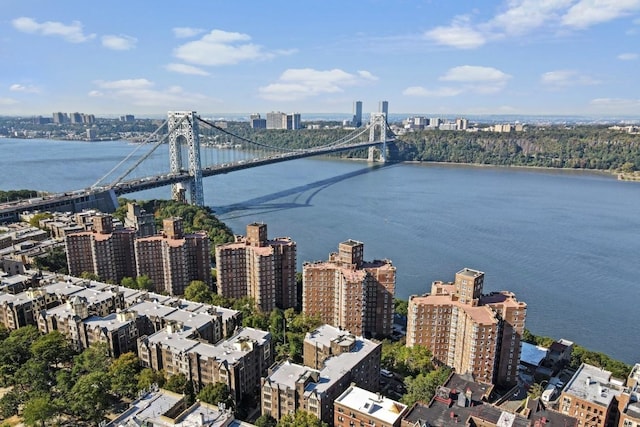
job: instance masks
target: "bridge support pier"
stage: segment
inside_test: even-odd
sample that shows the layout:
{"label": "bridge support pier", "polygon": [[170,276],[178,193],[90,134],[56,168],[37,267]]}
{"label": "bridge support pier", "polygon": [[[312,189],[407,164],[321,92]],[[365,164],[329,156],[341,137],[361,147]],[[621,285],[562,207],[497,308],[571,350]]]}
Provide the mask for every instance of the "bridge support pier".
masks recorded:
{"label": "bridge support pier", "polygon": [[[368,162],[378,162],[385,163],[387,154],[386,139],[386,113],[371,113],[370,125],[369,142],[379,141],[378,140],[383,142],[378,146],[373,146],[369,147],[368,156]],[[376,159],[376,153],[378,153],[378,158]]]}
{"label": "bridge support pier", "polygon": [[[182,156],[181,143],[188,145],[188,170],[190,178],[188,182],[188,188],[190,195],[190,203],[199,206],[204,206],[204,200],[202,178],[202,172],[200,156],[200,146],[198,125],[196,111],[169,111],[168,116],[169,148],[170,160],[170,172],[175,174],[183,172],[182,161]],[[172,184],[172,199],[178,201],[184,200],[184,188],[179,184]]]}

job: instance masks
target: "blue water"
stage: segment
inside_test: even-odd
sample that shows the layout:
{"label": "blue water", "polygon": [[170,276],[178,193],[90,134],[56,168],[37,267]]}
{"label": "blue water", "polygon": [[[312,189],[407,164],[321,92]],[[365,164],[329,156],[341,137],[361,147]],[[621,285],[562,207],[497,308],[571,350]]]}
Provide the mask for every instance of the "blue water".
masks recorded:
{"label": "blue water", "polygon": [[[636,317],[640,303],[640,278],[636,272],[640,259],[640,183],[619,182],[609,175],[577,172],[411,164],[395,164],[372,167],[363,162],[320,159],[302,159],[204,179],[205,202],[238,234],[244,234],[246,224],[257,221],[267,223],[270,237],[290,236],[298,243],[298,263],[326,259],[341,241],[351,238],[365,242],[365,259],[389,258],[397,268],[397,298],[428,292],[433,280],[453,280],[455,272],[466,266],[485,272],[485,291],[508,289],[528,305],[526,327],[536,334],[569,339],[593,350],[602,351],[628,363],[640,362],[639,328]],[[121,141],[98,143],[0,139],[0,189],[26,188],[49,191],[66,191],[90,186],[135,147]],[[170,197],[168,188],[130,195],[142,199]],[[168,171],[165,153],[157,154],[158,166],[145,166],[145,173]]]}

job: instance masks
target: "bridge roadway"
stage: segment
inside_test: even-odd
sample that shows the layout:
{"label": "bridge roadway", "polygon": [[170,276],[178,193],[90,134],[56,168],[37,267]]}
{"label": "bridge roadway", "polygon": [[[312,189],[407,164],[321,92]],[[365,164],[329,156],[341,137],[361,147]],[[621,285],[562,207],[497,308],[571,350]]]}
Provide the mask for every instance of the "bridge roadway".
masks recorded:
{"label": "bridge roadway", "polygon": [[[98,209],[104,212],[112,212],[118,206],[117,197],[119,196],[187,181],[191,178],[185,171],[179,174],[169,174],[128,180],[106,186],[89,188],[25,200],[6,203],[0,203],[0,224],[4,222],[16,221],[20,213],[27,211],[64,211],[77,212],[83,209]],[[330,147],[278,154],[266,158],[256,159],[249,159],[202,168],[202,177],[207,177],[255,167],[303,158],[359,149],[382,144],[382,141],[367,141],[340,147]],[[385,142],[392,142],[396,139],[389,139]]]}
{"label": "bridge roadway", "polygon": [[[234,171],[303,158],[370,147],[381,144],[381,141],[368,141],[341,147],[330,147],[293,152],[289,152],[281,154],[276,154],[266,158],[241,160],[208,167],[202,169],[202,178],[211,176],[229,173]],[[191,177],[185,172],[178,174],[170,174],[148,177],[125,181],[103,188],[97,188],[93,190],[113,189],[117,196],[169,185],[181,182],[188,181]],[[390,138],[387,142],[392,142],[395,140]]]}

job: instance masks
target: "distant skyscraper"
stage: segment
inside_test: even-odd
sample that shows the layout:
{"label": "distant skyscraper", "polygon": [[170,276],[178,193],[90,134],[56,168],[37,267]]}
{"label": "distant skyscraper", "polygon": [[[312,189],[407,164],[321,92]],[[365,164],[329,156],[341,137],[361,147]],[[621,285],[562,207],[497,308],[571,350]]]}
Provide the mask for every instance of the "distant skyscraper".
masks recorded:
{"label": "distant skyscraper", "polygon": [[361,127],[362,125],[362,101],[355,101],[353,105],[353,114],[352,125],[355,127]]}
{"label": "distant skyscraper", "polygon": [[301,118],[300,113],[293,113],[291,114],[287,114],[286,119],[286,126],[285,128],[289,130],[300,129],[302,128],[301,123]]}
{"label": "distant skyscraper", "polygon": [[68,117],[66,113],[60,112],[54,112],[53,115],[53,122],[57,124],[60,124],[67,123],[68,119]]}
{"label": "distant skyscraper", "polygon": [[267,129],[282,129],[286,128],[287,116],[285,113],[279,112],[268,112],[266,119],[266,125]]}
{"label": "distant skyscraper", "polygon": [[457,130],[466,130],[468,126],[468,120],[465,118],[457,118],[456,120],[456,124]]}
{"label": "distant skyscraper", "polygon": [[380,101],[379,106],[379,112],[385,114],[385,116],[388,116],[388,101]]}
{"label": "distant skyscraper", "polygon": [[76,124],[83,123],[83,121],[82,114],[78,112],[75,112],[70,114],[70,119],[71,123]]}
{"label": "distant skyscraper", "polygon": [[250,115],[250,124],[252,129],[266,129],[267,127],[267,123],[266,119],[261,118],[260,114],[256,113]]}

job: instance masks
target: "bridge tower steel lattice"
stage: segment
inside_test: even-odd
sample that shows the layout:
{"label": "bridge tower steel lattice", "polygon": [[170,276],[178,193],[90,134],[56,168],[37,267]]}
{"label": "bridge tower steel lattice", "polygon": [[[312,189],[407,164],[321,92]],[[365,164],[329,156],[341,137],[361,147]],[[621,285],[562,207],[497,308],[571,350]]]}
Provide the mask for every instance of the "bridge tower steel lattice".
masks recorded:
{"label": "bridge tower steel lattice", "polygon": [[[374,142],[378,140],[382,141],[380,148],[373,146],[369,147],[368,158],[368,162],[375,162],[375,152],[379,150],[379,162],[384,163],[386,162],[386,155],[387,151],[386,140],[386,128],[387,122],[386,117],[386,113],[371,113],[369,133],[369,142]],[[376,139],[376,131],[379,131],[378,139]]]}
{"label": "bridge tower steel lattice", "polygon": [[[181,143],[184,141],[188,148],[188,171],[190,178],[188,182],[191,205],[204,206],[204,201],[200,152],[199,132],[196,111],[169,111],[168,116],[169,147],[170,161],[170,172],[175,174],[183,172]],[[172,200],[183,200],[183,188],[181,184],[172,184]]]}

